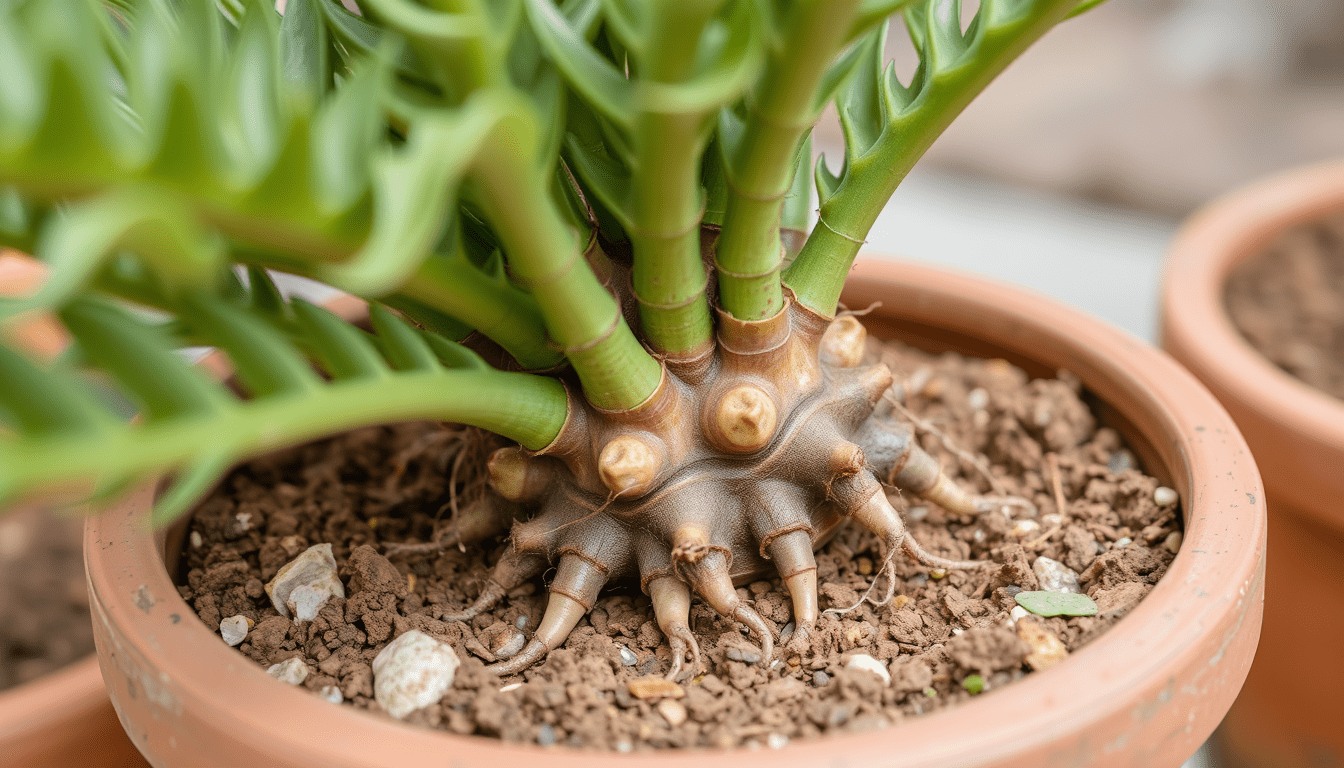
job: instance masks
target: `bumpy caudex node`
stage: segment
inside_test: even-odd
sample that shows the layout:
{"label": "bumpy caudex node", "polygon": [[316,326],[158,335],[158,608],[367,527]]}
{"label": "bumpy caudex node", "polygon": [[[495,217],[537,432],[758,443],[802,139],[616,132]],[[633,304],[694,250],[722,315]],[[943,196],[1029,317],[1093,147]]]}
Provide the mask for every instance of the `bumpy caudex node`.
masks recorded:
{"label": "bumpy caudex node", "polygon": [[[734,587],[774,570],[790,592],[796,629],[789,645],[803,647],[819,614],[814,549],[848,518],[875,532],[892,558],[899,552],[931,568],[967,568],[977,563],[950,560],[925,551],[909,534],[882,487],[884,482],[961,511],[985,506],[941,473],[935,460],[917,446],[907,425],[872,414],[893,380],[885,364],[862,365],[865,331],[852,316],[831,322],[788,301],[784,313],[755,324],[735,320],[720,330],[721,348],[690,384],[666,369],[660,391],[634,411],[606,413],[573,399],[564,431],[538,456],[500,451],[491,461],[491,479],[506,496],[540,503],[535,517],[515,526],[510,546],[477,601],[458,617],[470,618],[499,600],[513,586],[553,563],[557,569],[546,614],[530,643],[519,654],[492,667],[501,674],[515,674],[561,644],[610,579],[635,577],[651,599],[657,620],[673,653],[668,676],[673,679],[699,671],[701,653],[687,623],[692,595],[748,628],[762,647],[762,664],[770,664],[775,641],[769,626]],[[788,381],[777,381],[752,368],[752,360]]]}

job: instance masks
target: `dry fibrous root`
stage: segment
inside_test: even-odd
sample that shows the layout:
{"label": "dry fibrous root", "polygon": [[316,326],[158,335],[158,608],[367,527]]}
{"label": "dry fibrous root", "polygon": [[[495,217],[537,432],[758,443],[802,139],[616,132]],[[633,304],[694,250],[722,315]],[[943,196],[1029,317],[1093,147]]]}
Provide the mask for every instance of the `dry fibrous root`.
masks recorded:
{"label": "dry fibrous root", "polygon": [[852,315],[830,320],[789,301],[778,315],[762,321],[744,322],[720,312],[717,345],[695,359],[666,362],[660,387],[646,402],[627,412],[603,412],[572,396],[569,420],[553,443],[537,453],[514,447],[496,450],[488,465],[492,484],[504,499],[540,508],[532,519],[515,524],[508,547],[474,603],[449,620],[469,620],[528,579],[554,566],[547,609],[533,638],[518,654],[492,666],[500,675],[519,673],[563,642],[611,579],[634,577],[651,598],[657,620],[673,652],[669,679],[699,670],[699,648],[688,624],[692,594],[749,628],[762,646],[762,665],[771,663],[774,639],[768,625],[734,588],[774,566],[790,592],[796,629],[790,643],[803,647],[819,613],[814,548],[850,517],[874,532],[885,545],[889,560],[901,553],[930,568],[966,569],[979,563],[948,560],[928,553],[907,532],[883,485],[891,485],[965,515],[985,510],[985,500],[962,489],[940,470],[938,461],[918,447],[907,424],[874,414],[874,407],[893,384],[892,372],[884,364],[862,365],[866,331]]}

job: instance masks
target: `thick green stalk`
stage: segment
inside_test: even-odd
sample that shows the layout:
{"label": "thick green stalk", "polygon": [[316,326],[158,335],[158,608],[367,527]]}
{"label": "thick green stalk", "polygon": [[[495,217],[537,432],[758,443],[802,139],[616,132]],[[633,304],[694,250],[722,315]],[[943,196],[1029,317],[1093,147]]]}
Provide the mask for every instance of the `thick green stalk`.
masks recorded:
{"label": "thick green stalk", "polygon": [[549,170],[537,167],[529,156],[520,156],[511,121],[502,122],[477,159],[471,177],[479,186],[485,215],[500,237],[515,278],[534,295],[553,342],[559,346],[580,377],[587,401],[600,408],[619,411],[639,405],[653,393],[661,379],[661,366],[644,350],[622,317],[616,301],[596,277],[584,259],[577,233],[566,223],[550,193],[551,181]]}
{"label": "thick green stalk", "polygon": [[[707,275],[701,256],[699,227],[703,204],[699,176],[701,155],[708,140],[709,113],[699,109],[689,112],[668,112],[643,109],[637,114],[633,134],[634,151],[629,234],[634,250],[633,287],[640,304],[644,338],[659,352],[674,357],[695,356],[712,343],[712,322],[705,294]],[[648,28],[652,34],[644,40],[638,55],[639,78],[653,87],[681,84],[694,75],[696,49],[708,22],[723,4],[722,0],[691,0],[687,2],[659,2],[648,4]]]}
{"label": "thick green stalk", "polygon": [[555,367],[563,362],[563,355],[546,344],[546,326],[535,300],[503,281],[494,281],[487,278],[461,254],[453,257],[431,256],[397,293],[444,312],[465,323],[498,344],[526,369],[541,370]]}
{"label": "thick green stalk", "polygon": [[634,250],[633,287],[640,304],[640,316],[645,338],[657,351],[672,356],[694,356],[712,342],[712,324],[705,294],[707,275],[701,256],[699,227],[702,203],[699,182],[699,158],[704,146],[703,115],[643,114],[637,126],[635,148],[638,172],[633,175],[630,238]]}
{"label": "thick green stalk", "polygon": [[787,18],[778,44],[772,51],[769,65],[759,87],[749,100],[746,125],[727,162],[728,200],[723,228],[717,246],[719,302],[733,316],[746,321],[770,317],[783,308],[779,272],[783,257],[779,231],[785,196],[789,195],[799,146],[814,124],[818,113],[817,94],[823,78],[837,51],[846,43],[860,0],[814,0],[797,4]]}
{"label": "thick green stalk", "polygon": [[866,236],[892,194],[916,162],[956,116],[1021,53],[1078,6],[1078,0],[1038,0],[1030,10],[1000,22],[992,19],[975,46],[957,66],[933,72],[913,101],[890,116],[873,146],[860,156],[848,161],[840,186],[821,204],[819,221],[796,260],[785,273],[784,280],[802,304],[826,316],[834,312],[848,272]]}
{"label": "thick green stalk", "polygon": [[408,420],[434,419],[475,425],[497,433],[535,450],[550,444],[565,422],[567,404],[562,384],[549,377],[481,369],[398,373],[394,379],[358,378],[327,384],[317,392],[301,392],[290,396],[262,398],[234,407],[226,420],[210,412],[93,433],[61,434],[23,439],[0,438],[0,489],[11,495],[67,485],[72,477],[109,480],[145,475],[198,460],[202,453],[227,454],[236,461],[353,428]]}

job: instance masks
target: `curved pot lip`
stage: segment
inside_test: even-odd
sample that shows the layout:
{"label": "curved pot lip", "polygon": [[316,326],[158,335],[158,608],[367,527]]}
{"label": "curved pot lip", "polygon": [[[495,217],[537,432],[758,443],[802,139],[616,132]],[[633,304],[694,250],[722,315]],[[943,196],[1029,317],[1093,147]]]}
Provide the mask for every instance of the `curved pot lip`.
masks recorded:
{"label": "curved pot lip", "polygon": [[[1097,319],[1018,288],[913,262],[861,260],[851,284],[854,304],[882,296],[888,303],[883,314],[962,332],[1073,371],[1095,393],[1135,423],[1172,473],[1186,513],[1186,542],[1165,576],[1127,618],[1058,666],[945,711],[902,722],[892,729],[794,742],[782,750],[668,751],[638,756],[644,762],[708,761],[719,766],[832,765],[840,754],[871,757],[874,765],[914,767],[981,765],[995,758],[1044,762],[1051,745],[1065,739],[1069,752],[1086,748],[1100,756],[1140,739],[1167,764],[1183,748],[1187,756],[1218,722],[1244,677],[1255,644],[1243,635],[1258,627],[1266,528],[1260,479],[1245,443],[1225,411],[1197,381],[1164,353]],[[171,583],[145,513],[152,492],[146,487],[117,508],[86,523],[85,552],[93,590],[95,620],[110,628],[117,663],[145,673],[166,670],[149,695],[171,712],[208,709],[212,727],[238,734],[278,756],[302,754],[315,765],[344,766],[383,764],[393,748],[400,767],[438,766],[449,754],[466,766],[536,757],[557,768],[596,768],[629,764],[632,756],[511,744],[411,727],[325,702],[306,692],[279,685],[199,622]],[[1181,717],[1157,718],[1166,706]],[[1212,690],[1224,698],[1209,700],[1200,692]],[[239,702],[268,701],[262,708]]]}
{"label": "curved pot lip", "polygon": [[1181,352],[1193,369],[1204,373],[1240,402],[1249,404],[1267,420],[1299,434],[1311,435],[1317,443],[1344,454],[1344,402],[1308,384],[1277,367],[1249,343],[1232,322],[1224,304],[1223,289],[1233,267],[1258,254],[1284,229],[1344,209],[1344,161],[1337,160],[1293,169],[1236,190],[1203,207],[1182,226],[1170,247],[1162,291],[1163,344],[1182,339]]}

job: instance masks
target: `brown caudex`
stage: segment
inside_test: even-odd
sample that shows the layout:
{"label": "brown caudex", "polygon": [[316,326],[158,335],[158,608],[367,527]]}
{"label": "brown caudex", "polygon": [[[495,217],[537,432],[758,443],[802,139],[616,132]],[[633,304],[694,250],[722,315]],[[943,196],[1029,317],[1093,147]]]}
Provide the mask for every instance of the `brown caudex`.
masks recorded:
{"label": "brown caudex", "polygon": [[[851,306],[885,303],[863,320],[874,335],[901,338],[922,348],[1005,358],[1040,377],[1067,366],[1097,398],[1102,421],[1120,430],[1148,470],[1179,491],[1185,516],[1185,544],[1161,582],[1122,622],[1057,666],[947,710],[879,731],[791,743],[781,751],[668,752],[639,758],[649,763],[741,768],[846,764],[914,768],[1022,768],[1046,765],[1178,767],[1212,731],[1237,693],[1254,652],[1261,612],[1264,520],[1258,474],[1232,422],[1205,390],[1165,355],[1100,322],[1021,290],[912,263],[870,261],[856,266],[844,299]],[[470,768],[544,761],[548,768],[604,768],[628,765],[631,756],[522,746],[410,727],[328,702],[277,682],[224,644],[179,597],[168,574],[176,571],[186,524],[155,534],[145,521],[152,490],[143,490],[118,509],[87,522],[86,548],[100,656],[111,693],[134,740],[157,766],[305,768],[431,767],[449,763]],[[661,607],[659,621],[677,652],[691,655],[691,635],[681,618],[691,597],[683,581],[666,577],[651,580],[646,588]],[[720,559],[713,530],[686,519],[670,532],[667,543],[690,568]],[[550,637],[562,635],[569,604],[590,600],[591,584],[580,579],[576,588],[556,593]],[[815,460],[838,475],[854,470],[853,451],[826,448]],[[571,492],[607,497],[594,468],[590,484]],[[795,571],[796,588],[810,594],[810,570]],[[733,598],[721,589],[708,597],[730,611]],[[805,615],[816,608],[802,600],[795,609]]]}
{"label": "brown caudex", "polygon": [[787,299],[775,317],[749,323],[720,312],[717,350],[710,360],[666,364],[661,385],[647,401],[630,411],[604,412],[572,397],[569,420],[551,445],[532,454],[511,447],[499,449],[490,461],[492,482],[505,498],[538,501],[539,514],[514,528],[510,545],[474,604],[447,620],[470,620],[524,581],[558,563],[542,623],[524,650],[491,668],[510,675],[533,664],[566,639],[610,579],[636,577],[648,594],[674,653],[669,679],[699,672],[699,649],[687,626],[692,591],[720,613],[748,626],[762,646],[761,664],[771,664],[774,639],[764,622],[733,588],[773,564],[791,591],[796,629],[790,642],[804,648],[819,612],[813,548],[848,516],[880,535],[892,556],[900,552],[932,568],[967,568],[978,563],[947,560],[928,553],[910,536],[883,489],[882,480],[970,515],[989,503],[958,488],[914,441],[908,427],[877,407],[894,382],[886,365],[860,366],[867,332],[852,316],[831,321]]}
{"label": "brown caudex", "polygon": [[1285,229],[1344,211],[1344,161],[1299,169],[1248,187],[1209,205],[1187,223],[1171,248],[1163,297],[1162,345],[1204,382],[1228,410],[1248,441],[1265,478],[1270,532],[1270,576],[1261,645],[1244,688],[1219,735],[1227,765],[1284,768],[1344,765],[1344,709],[1338,693],[1344,686],[1344,667],[1338,663],[1344,636],[1344,579],[1340,575],[1344,548],[1344,403],[1277,368],[1243,338],[1226,313],[1224,295],[1228,275],[1241,262],[1256,257]]}

